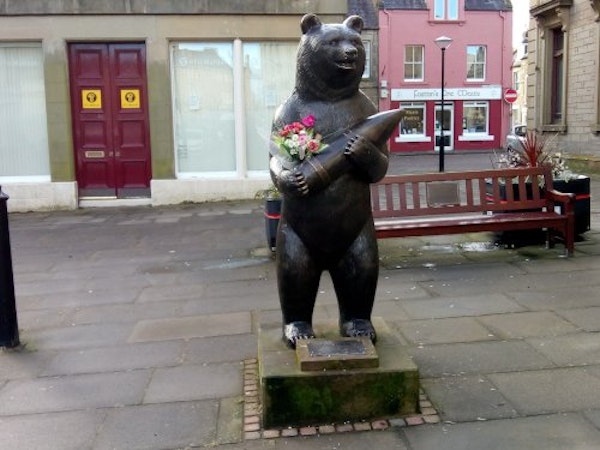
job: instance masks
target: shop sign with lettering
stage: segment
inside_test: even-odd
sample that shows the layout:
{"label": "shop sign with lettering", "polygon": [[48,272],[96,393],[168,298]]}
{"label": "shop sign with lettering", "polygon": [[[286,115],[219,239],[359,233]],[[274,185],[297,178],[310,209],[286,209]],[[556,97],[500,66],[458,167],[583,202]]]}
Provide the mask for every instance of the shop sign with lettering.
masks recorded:
{"label": "shop sign with lettering", "polygon": [[[499,86],[487,86],[489,87],[473,88],[466,87],[452,88],[445,88],[444,95],[445,100],[498,100],[502,98],[502,88]],[[422,89],[391,89],[391,101],[414,101],[441,100],[441,89]]]}

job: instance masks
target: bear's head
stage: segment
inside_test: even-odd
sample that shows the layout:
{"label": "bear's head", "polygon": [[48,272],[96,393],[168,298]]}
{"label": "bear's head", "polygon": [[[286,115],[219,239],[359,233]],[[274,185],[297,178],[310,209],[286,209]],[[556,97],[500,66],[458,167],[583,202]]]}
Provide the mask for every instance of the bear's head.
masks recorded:
{"label": "bear's head", "polygon": [[348,17],[342,24],[323,24],[315,14],[306,14],[301,21],[301,29],[303,34],[299,45],[297,57],[296,88],[301,97],[333,101],[352,96],[358,91],[365,64],[365,50],[360,36],[363,26],[363,19],[356,15]]}

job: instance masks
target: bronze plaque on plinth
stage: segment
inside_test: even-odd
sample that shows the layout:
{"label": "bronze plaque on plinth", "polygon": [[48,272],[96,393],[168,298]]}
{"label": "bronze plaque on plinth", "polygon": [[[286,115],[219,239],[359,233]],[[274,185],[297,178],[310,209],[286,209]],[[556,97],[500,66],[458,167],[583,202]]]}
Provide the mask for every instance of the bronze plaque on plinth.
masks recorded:
{"label": "bronze plaque on plinth", "polygon": [[297,341],[296,348],[296,356],[301,371],[341,370],[367,368],[375,368],[379,366],[379,358],[375,348],[370,339],[366,338],[341,338],[333,340],[325,339],[309,339]]}

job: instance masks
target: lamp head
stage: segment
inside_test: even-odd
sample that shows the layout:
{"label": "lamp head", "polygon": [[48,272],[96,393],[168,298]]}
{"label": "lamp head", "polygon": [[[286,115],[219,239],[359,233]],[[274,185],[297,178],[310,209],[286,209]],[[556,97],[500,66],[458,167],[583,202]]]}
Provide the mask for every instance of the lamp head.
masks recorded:
{"label": "lamp head", "polygon": [[434,41],[438,47],[442,50],[444,50],[448,48],[451,44],[453,42],[452,38],[446,36],[442,36],[437,38]]}

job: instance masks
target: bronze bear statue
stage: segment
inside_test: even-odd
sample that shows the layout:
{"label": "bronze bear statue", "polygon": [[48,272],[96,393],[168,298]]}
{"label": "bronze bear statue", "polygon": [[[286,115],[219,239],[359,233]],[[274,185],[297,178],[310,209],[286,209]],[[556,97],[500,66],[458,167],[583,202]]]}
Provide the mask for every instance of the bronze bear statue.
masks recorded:
{"label": "bronze bear statue", "polygon": [[365,336],[376,342],[376,332],[371,321],[379,268],[378,249],[371,210],[369,184],[380,180],[387,171],[389,154],[386,142],[400,118],[397,113],[382,135],[367,124],[378,109],[359,88],[365,65],[365,52],[361,37],[363,21],[359,16],[350,16],[341,24],[323,24],[315,14],[307,14],[301,20],[302,36],[298,47],[295,89],[278,109],[273,122],[273,131],[281,130],[287,125],[309,117],[314,121],[314,132],[323,137],[324,143],[331,143],[323,151],[303,160],[294,160],[285,155],[272,142],[270,150],[270,171],[272,180],[283,196],[282,212],[276,240],[276,259],[278,290],[283,318],[283,341],[293,349],[297,340],[315,337],[312,325],[312,317],[322,271],[330,273],[338,301],[340,335],[352,337]]}

